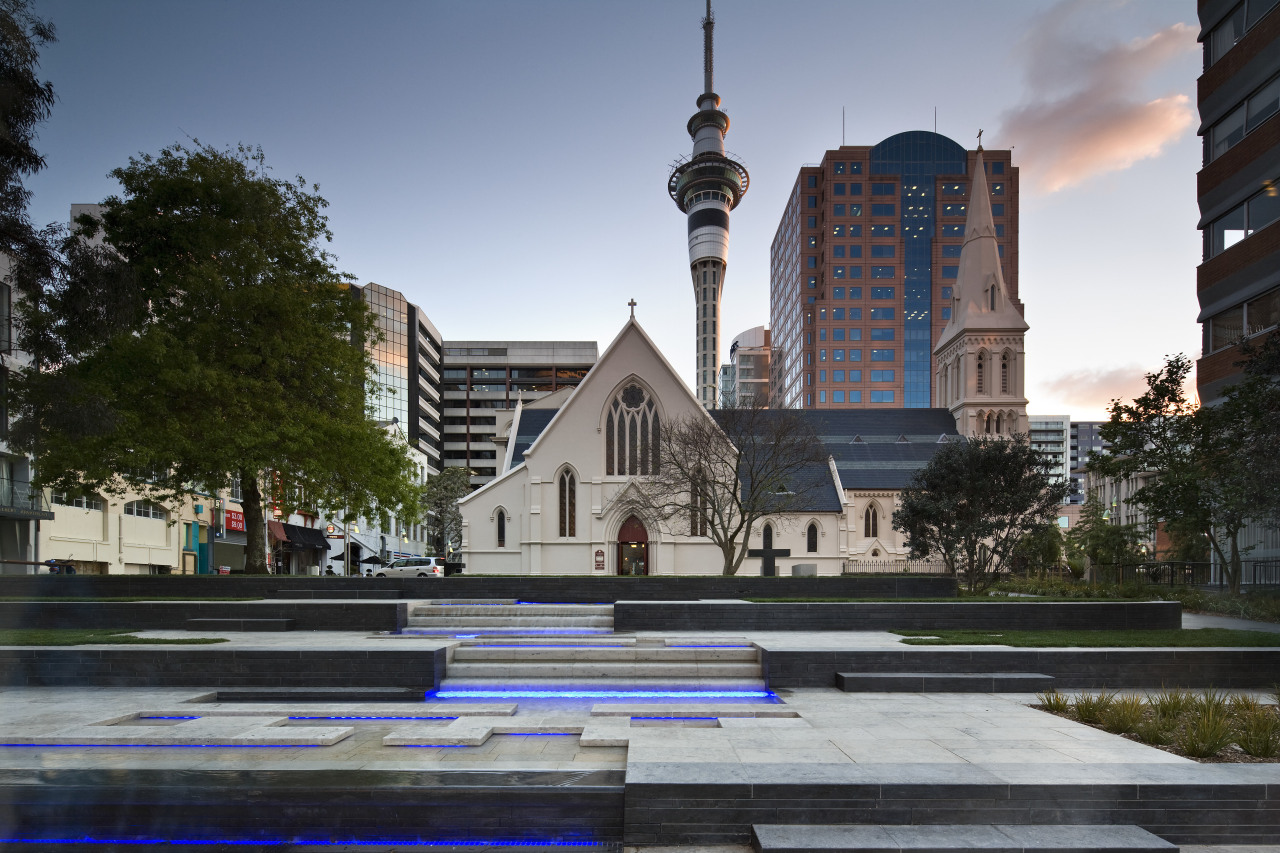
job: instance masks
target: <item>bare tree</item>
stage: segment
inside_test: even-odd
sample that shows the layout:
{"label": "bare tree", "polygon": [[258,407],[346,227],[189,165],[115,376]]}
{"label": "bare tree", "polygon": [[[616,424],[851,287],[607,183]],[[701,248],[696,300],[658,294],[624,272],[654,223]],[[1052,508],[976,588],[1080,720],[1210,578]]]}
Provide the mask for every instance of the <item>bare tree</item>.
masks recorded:
{"label": "bare tree", "polygon": [[665,424],[659,444],[657,471],[637,482],[648,508],[671,533],[707,537],[722,551],[724,575],[735,575],[746,556],[751,529],[763,516],[787,513],[807,506],[822,489],[834,489],[825,452],[815,432],[797,411],[745,407],[693,413]]}

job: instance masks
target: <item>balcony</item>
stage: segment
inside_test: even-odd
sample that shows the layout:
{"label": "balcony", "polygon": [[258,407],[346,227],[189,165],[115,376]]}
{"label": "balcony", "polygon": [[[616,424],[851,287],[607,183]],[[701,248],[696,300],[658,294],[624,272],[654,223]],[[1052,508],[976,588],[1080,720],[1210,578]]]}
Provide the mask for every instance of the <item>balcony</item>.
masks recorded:
{"label": "balcony", "polygon": [[32,488],[30,483],[26,482],[0,479],[0,518],[10,518],[34,520],[53,520],[54,516],[43,490]]}

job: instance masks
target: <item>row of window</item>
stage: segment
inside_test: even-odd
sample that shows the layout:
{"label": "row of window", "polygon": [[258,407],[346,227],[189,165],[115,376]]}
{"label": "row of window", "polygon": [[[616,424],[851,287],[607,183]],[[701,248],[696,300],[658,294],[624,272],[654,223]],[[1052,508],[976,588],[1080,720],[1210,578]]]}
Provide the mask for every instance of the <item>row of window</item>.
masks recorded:
{"label": "row of window", "polygon": [[1205,229],[1204,234],[1206,259],[1214,257],[1280,218],[1280,179],[1268,181],[1262,190],[1238,206],[1212,222]]}
{"label": "row of window", "polygon": [[[859,265],[849,266],[837,265],[832,268],[832,275],[834,279],[863,279],[863,266]],[[870,278],[875,279],[896,279],[896,268],[892,266],[870,266]]]}
{"label": "row of window", "polygon": [[1259,334],[1280,326],[1280,287],[1241,305],[1235,306],[1214,316],[1204,324],[1204,355],[1216,352],[1232,345],[1241,339]]}
{"label": "row of window", "polygon": [[[75,507],[99,512],[104,511],[105,503],[101,498],[93,495],[82,495],[70,496],[64,492],[53,492],[51,496],[51,502],[56,505]],[[163,506],[147,500],[137,500],[125,503],[122,514],[131,516],[161,520],[166,520],[169,515]]]}
{"label": "row of window", "polygon": [[1280,74],[1262,86],[1231,112],[1214,124],[1205,135],[1206,142],[1205,161],[1210,163],[1232,148],[1280,109]]}
{"label": "row of window", "polygon": [[[830,328],[830,341],[862,341],[862,329],[858,328]],[[869,330],[870,334],[869,339],[873,341],[892,341],[896,339],[896,330],[891,328],[874,328]],[[822,326],[819,330],[818,341],[823,342],[828,341],[828,328]]]}
{"label": "row of window", "polygon": [[[861,390],[832,390],[831,395],[831,403],[846,403],[846,395],[848,403],[859,403],[863,402]],[[895,403],[895,390],[871,390],[869,394],[869,402],[874,403]],[[824,390],[818,390],[818,403],[827,403],[828,392]],[[812,405],[814,395],[808,394],[807,404]]]}
{"label": "row of window", "polygon": [[[854,349],[834,348],[830,350],[832,361],[839,362],[845,361],[862,362],[862,349]],[[871,349],[871,361],[896,361],[896,350],[890,349]],[[826,362],[828,357],[828,350],[824,348],[819,348],[819,362]],[[882,381],[893,381],[891,379]]]}
{"label": "row of window", "polygon": [[1206,69],[1218,61],[1264,16],[1277,4],[1278,0],[1242,0],[1223,21],[1213,28],[1204,40],[1204,65]]}
{"label": "row of window", "polygon": [[445,368],[441,370],[441,378],[447,380],[505,380],[509,375],[512,379],[543,380],[557,379],[562,382],[580,380],[585,376],[589,368],[584,367],[572,368],[539,368],[513,367],[508,370],[507,368],[471,368],[469,373],[467,368]]}

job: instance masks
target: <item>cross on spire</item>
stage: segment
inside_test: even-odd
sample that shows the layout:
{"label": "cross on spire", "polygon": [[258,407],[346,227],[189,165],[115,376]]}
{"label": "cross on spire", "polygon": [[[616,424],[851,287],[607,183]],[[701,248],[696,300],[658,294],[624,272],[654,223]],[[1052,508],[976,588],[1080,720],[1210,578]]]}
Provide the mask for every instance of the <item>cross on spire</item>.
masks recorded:
{"label": "cross on spire", "polygon": [[631,318],[634,319],[635,309],[637,303],[633,298],[627,303],[631,310]]}

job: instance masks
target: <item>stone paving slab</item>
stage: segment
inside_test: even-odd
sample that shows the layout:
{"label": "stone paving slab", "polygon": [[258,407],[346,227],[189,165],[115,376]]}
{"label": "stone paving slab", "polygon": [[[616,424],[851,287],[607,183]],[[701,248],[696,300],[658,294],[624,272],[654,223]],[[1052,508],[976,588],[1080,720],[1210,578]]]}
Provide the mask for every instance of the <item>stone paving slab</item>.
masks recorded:
{"label": "stone paving slab", "polygon": [[915,850],[924,853],[964,849],[987,851],[991,853],[1035,853],[1042,850],[1051,853],[1104,853],[1109,850],[1130,853],[1177,853],[1179,848],[1136,826],[1112,825],[1065,825],[1043,826],[993,825],[965,825],[903,826],[887,825],[755,825],[752,830],[760,853],[910,853]]}

